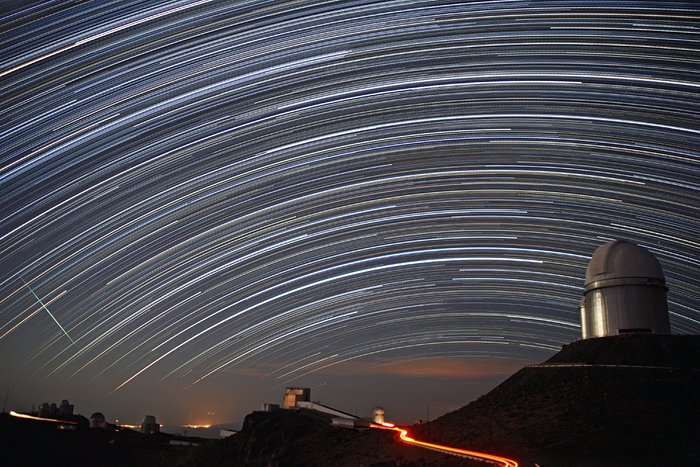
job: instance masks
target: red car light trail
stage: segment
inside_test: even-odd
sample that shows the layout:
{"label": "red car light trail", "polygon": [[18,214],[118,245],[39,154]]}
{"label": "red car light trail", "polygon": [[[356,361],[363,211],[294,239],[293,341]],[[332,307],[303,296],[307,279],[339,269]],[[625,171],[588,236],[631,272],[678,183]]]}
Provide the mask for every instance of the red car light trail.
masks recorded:
{"label": "red car light trail", "polygon": [[454,455],[457,455],[481,461],[491,462],[504,467],[518,467],[518,463],[514,460],[498,456],[491,454],[478,452],[431,443],[417,440],[408,436],[407,430],[397,427],[393,424],[389,423],[371,424],[373,428],[393,430],[399,432],[400,439],[406,443],[429,449]]}

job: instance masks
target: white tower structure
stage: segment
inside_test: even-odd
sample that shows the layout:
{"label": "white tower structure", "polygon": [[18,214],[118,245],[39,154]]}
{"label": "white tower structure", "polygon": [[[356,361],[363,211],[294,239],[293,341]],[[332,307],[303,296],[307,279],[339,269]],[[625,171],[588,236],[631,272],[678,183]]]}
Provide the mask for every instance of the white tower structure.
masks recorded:
{"label": "white tower structure", "polygon": [[585,287],[580,308],[583,339],[629,333],[647,333],[670,334],[670,329],[665,280],[660,264],[653,254],[644,248],[624,240],[616,240],[603,245],[595,251],[586,270]]}
{"label": "white tower structure", "polygon": [[372,421],[376,424],[381,424],[385,423],[385,413],[384,409],[380,407],[377,407],[373,409]]}

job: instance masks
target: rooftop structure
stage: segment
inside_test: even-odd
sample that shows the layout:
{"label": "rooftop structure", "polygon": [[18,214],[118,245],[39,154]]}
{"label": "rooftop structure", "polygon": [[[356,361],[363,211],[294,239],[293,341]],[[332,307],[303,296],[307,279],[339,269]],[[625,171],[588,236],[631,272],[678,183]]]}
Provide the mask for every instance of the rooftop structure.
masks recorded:
{"label": "rooftop structure", "polygon": [[310,388],[286,387],[283,403],[283,407],[286,409],[295,408],[297,407],[297,402],[303,401],[306,402],[310,401]]}
{"label": "rooftop structure", "polygon": [[264,403],[262,407],[262,411],[267,412],[271,412],[279,409],[280,407],[280,405],[279,404],[269,403]]}
{"label": "rooftop structure", "polygon": [[60,416],[72,416],[74,411],[74,405],[69,403],[68,400],[63,400],[61,404],[58,408],[58,412]]}
{"label": "rooftop structure", "polygon": [[54,403],[45,402],[39,405],[38,415],[41,417],[45,417],[54,418],[59,417],[72,416],[74,411],[74,405],[70,404],[67,400],[63,400],[60,406],[58,406]]}

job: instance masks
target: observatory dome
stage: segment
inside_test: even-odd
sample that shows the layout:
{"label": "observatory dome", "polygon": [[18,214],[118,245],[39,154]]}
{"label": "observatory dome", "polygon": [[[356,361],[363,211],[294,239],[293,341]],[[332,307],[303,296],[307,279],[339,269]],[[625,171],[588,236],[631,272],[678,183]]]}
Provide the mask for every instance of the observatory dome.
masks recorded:
{"label": "observatory dome", "polygon": [[146,415],[141,425],[141,432],[147,434],[158,433],[160,430],[160,424],[157,423],[155,417],[151,415]]}
{"label": "observatory dome", "polygon": [[594,252],[586,271],[584,294],[580,306],[583,338],[598,337],[628,333],[640,332],[670,334],[665,278],[660,264],[653,254],[644,248],[625,240],[616,240],[603,245]]}
{"label": "observatory dome", "polygon": [[642,277],[650,279],[654,279],[665,282],[663,272],[660,264],[653,254],[644,248],[625,240],[616,240],[603,245],[595,251],[587,268],[585,282],[586,286],[594,282],[604,280],[635,277]]}
{"label": "observatory dome", "polygon": [[97,429],[106,429],[106,420],[104,415],[100,411],[92,414],[90,418],[89,423],[90,428]]}

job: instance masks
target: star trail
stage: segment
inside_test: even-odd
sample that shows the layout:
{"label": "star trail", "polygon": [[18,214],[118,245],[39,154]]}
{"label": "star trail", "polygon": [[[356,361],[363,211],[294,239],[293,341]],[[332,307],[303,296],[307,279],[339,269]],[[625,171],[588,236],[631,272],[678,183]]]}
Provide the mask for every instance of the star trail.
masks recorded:
{"label": "star trail", "polygon": [[275,389],[346,368],[356,374],[375,374],[377,366],[397,364],[410,371],[410,362],[468,362],[539,362],[580,336],[578,305],[591,252],[608,240],[624,238],[646,247],[659,258],[667,278],[672,332],[700,334],[700,6],[694,2],[497,1],[200,1],[107,1],[26,3],[1,13],[0,30],[0,368],[24,378],[92,384],[101,395],[129,393],[137,382],[180,392],[227,383],[240,371]]}

